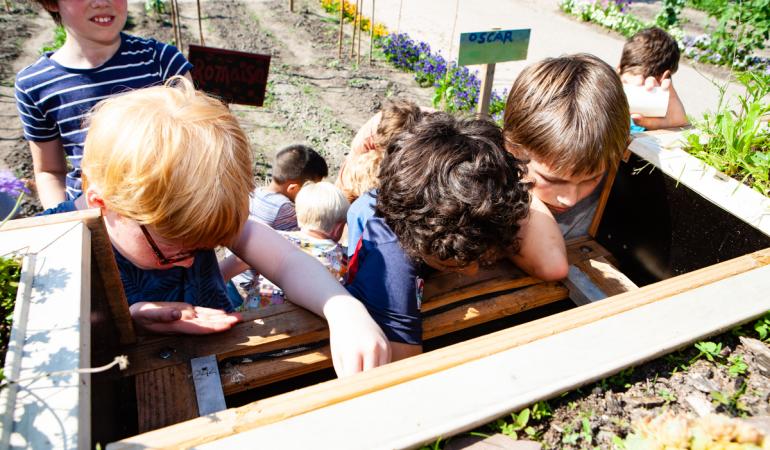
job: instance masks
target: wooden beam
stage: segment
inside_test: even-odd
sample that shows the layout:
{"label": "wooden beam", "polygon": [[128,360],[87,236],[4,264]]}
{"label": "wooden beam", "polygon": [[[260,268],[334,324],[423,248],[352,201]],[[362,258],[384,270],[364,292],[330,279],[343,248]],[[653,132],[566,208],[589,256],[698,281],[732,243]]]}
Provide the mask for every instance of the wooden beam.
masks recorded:
{"label": "wooden beam", "polygon": [[[560,283],[542,283],[511,292],[463,304],[455,308],[425,317],[423,321],[423,338],[428,339],[464,329],[567,298],[568,292]],[[239,364],[228,364],[221,372],[223,389],[227,395],[319,370],[332,367],[330,347],[326,346],[321,349],[309,351],[289,356]]]}
{"label": "wooden beam", "polygon": [[150,371],[137,375],[135,380],[139,431],[140,433],[149,431],[198,417],[198,407],[189,364],[183,364]]}
{"label": "wooden beam", "polygon": [[593,238],[596,236],[611,190],[618,171],[618,165],[615,165],[608,171],[602,191],[599,198],[597,207],[588,230],[588,235]]}
{"label": "wooden beam", "polygon": [[[235,435],[198,447],[202,450],[243,448],[254,442],[280,442],[283,449],[332,448],[340,450],[364,448],[412,448],[474,428],[495,418],[608,376],[623,369],[660,356],[688,344],[762,315],[770,306],[770,296],[765,294],[770,287],[770,267],[764,267],[600,320],[468,363],[317,410],[242,433],[236,428]],[[736,304],[735,297],[745,300]]]}
{"label": "wooden beam", "polygon": [[744,273],[770,264],[770,248],[750,254],[609,298],[604,301],[583,306],[515,327],[397,362],[340,380],[334,380],[249,404],[240,408],[230,409],[211,416],[190,421],[165,429],[132,437],[110,445],[109,449],[191,447],[283,420],[441,371],[532,342],[666,299],[681,293]]}

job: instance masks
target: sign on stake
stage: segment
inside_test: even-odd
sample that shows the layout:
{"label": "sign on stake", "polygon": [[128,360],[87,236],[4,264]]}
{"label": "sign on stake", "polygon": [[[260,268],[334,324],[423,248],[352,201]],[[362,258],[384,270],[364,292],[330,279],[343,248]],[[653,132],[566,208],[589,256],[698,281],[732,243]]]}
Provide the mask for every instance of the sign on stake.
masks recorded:
{"label": "sign on stake", "polygon": [[188,59],[194,66],[191,73],[197,87],[204,91],[215,95],[230,103],[262,106],[264,100],[271,56],[195,45],[189,45]]}
{"label": "sign on stake", "polygon": [[499,62],[514,61],[526,59],[527,55],[531,29],[502,30],[494,29],[490,31],[461,33],[458,61],[458,65],[462,66],[480,64],[484,65],[480,96],[477,108],[478,113],[484,115],[488,114],[495,68],[495,64]]}

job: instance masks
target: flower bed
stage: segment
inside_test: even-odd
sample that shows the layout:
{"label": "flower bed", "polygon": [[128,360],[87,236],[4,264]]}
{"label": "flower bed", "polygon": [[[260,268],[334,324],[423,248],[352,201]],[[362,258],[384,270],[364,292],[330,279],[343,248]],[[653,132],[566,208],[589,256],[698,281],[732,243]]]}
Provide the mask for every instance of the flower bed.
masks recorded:
{"label": "flower bed", "polygon": [[560,7],[563,11],[584,21],[595,23],[618,32],[627,38],[641,29],[656,26],[664,27],[677,40],[684,56],[699,62],[717,65],[721,65],[740,70],[760,71],[770,75],[770,59],[754,55],[754,51],[762,49],[770,34],[770,0],[748,0],[739,4],[730,2],[707,9],[707,13],[716,19],[717,25],[711,33],[694,36],[686,35],[679,25],[678,16],[684,4],[682,0],[665,0],[663,9],[654,22],[645,22],[626,12],[627,0],[561,0]]}

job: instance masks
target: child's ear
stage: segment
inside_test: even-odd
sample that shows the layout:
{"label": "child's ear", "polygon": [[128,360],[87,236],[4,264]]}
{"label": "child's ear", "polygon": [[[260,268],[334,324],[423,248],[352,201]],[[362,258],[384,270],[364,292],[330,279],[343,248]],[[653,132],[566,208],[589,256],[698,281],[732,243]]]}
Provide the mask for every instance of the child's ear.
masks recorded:
{"label": "child's ear", "polygon": [[297,195],[301,188],[301,183],[290,181],[287,186],[286,189],[289,198],[293,201],[294,201]]}
{"label": "child's ear", "polygon": [[335,241],[339,241],[342,236],[343,233],[346,225],[346,221],[341,221],[336,224],[332,231],[330,235],[331,239]]}
{"label": "child's ear", "polygon": [[84,194],[83,194],[86,200],[86,205],[90,208],[95,208],[106,209],[105,204],[103,199],[99,191],[93,186],[89,186]]}

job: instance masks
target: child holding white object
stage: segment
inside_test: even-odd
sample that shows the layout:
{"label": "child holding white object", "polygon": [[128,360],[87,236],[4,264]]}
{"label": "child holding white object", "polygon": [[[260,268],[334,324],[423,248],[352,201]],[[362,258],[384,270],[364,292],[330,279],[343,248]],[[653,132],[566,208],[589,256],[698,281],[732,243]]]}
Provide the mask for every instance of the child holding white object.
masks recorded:
{"label": "child holding white object", "polygon": [[[347,261],[345,250],[338,242],[342,234],[349,204],[342,191],[329,182],[307,182],[296,196],[295,205],[300,231],[280,232],[284,237],[303,251],[319,260],[335,278],[342,283],[347,267]],[[286,300],[283,291],[263,276],[261,275],[249,286],[247,299],[241,309],[256,309],[274,304],[281,304]]]}

